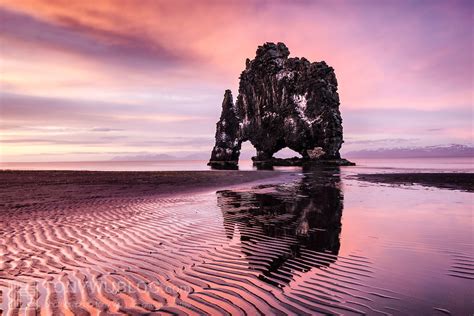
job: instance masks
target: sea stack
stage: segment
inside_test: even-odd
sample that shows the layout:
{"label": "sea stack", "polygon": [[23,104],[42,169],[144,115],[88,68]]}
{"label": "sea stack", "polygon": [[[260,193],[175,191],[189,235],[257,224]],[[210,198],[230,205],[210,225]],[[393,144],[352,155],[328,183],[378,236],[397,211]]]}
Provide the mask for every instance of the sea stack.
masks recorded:
{"label": "sea stack", "polygon": [[[250,141],[257,151],[256,156],[252,158],[255,164],[286,165],[297,165],[307,163],[345,165],[354,164],[341,158],[339,151],[343,142],[342,118],[339,109],[340,102],[337,90],[338,86],[334,70],[324,62],[311,62],[304,58],[289,58],[290,52],[284,43],[266,43],[257,49],[256,56],[253,60],[246,59],[246,67],[240,76],[239,92],[235,104],[230,90],[225,91],[221,115],[216,127],[215,144],[208,164],[215,167],[237,167],[242,142]],[[273,154],[286,147],[300,153],[302,158],[288,159],[274,159]]]}

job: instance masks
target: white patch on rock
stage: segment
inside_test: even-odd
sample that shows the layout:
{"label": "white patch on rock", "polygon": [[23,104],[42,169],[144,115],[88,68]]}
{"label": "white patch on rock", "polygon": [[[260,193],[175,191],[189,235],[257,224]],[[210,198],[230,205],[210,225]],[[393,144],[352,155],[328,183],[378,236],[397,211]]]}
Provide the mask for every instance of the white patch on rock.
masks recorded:
{"label": "white patch on rock", "polygon": [[282,58],[277,58],[276,60],[275,58],[275,62],[279,67],[283,67],[284,61],[284,59]]}
{"label": "white patch on rock", "polygon": [[293,100],[296,105],[296,109],[300,117],[303,121],[309,125],[311,125],[315,123],[316,122],[321,122],[321,115],[318,115],[316,118],[312,119],[308,118],[305,112],[306,110],[307,105],[307,101],[306,97],[307,95],[305,92],[305,95],[293,95]]}
{"label": "white patch on rock", "polygon": [[282,70],[276,74],[276,77],[278,81],[282,80],[283,78],[287,78],[292,79],[294,77],[294,73],[291,71],[286,70]]}
{"label": "white patch on rock", "polygon": [[293,95],[293,100],[297,106],[297,110],[300,114],[302,116],[306,115],[304,113],[304,112],[306,109],[307,103],[306,94],[304,95]]}
{"label": "white patch on rock", "polygon": [[223,132],[219,135],[219,139],[224,142],[226,142],[228,137],[226,133],[224,132]]}
{"label": "white patch on rock", "polygon": [[250,123],[250,122],[246,116],[242,121],[242,122],[239,123],[240,129],[246,128]]}
{"label": "white patch on rock", "polygon": [[266,112],[263,117],[264,119],[272,117],[270,118],[274,118],[278,116],[276,113],[272,112]]}
{"label": "white patch on rock", "polygon": [[312,149],[308,149],[307,152],[311,160],[312,159],[317,159],[323,155],[325,154],[325,152],[322,147],[315,147]]}

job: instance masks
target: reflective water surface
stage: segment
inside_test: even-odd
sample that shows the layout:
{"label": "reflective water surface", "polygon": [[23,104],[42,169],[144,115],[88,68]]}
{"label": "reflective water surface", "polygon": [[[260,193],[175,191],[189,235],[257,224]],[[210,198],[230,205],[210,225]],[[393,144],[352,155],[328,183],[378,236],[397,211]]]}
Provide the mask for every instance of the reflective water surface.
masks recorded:
{"label": "reflective water surface", "polygon": [[223,213],[228,238],[234,238],[237,230],[240,240],[253,246],[242,247],[242,251],[253,268],[260,272],[259,277],[263,281],[281,288],[298,305],[326,313],[360,313],[431,314],[441,313],[470,314],[474,311],[474,267],[472,205],[471,193],[417,187],[403,188],[361,183],[348,179],[341,180],[340,170],[336,169],[305,170],[300,179],[290,184],[257,187],[251,190],[218,192],[218,203]]}
{"label": "reflective water surface", "polygon": [[[218,204],[222,211],[227,234],[230,239],[238,232],[241,241],[254,241],[257,248],[264,238],[268,239],[262,245],[270,243],[278,244],[280,247],[271,248],[266,251],[268,256],[273,258],[267,267],[256,266],[256,270],[261,270],[260,278],[269,283],[282,287],[288,284],[295,271],[307,271],[305,264],[301,262],[288,266],[289,262],[301,256],[301,251],[310,250],[324,253],[325,260],[317,262],[316,266],[327,265],[335,260],[340,248],[339,236],[341,229],[341,219],[343,208],[343,199],[340,184],[339,174],[325,171],[325,175],[321,177],[310,173],[294,183],[282,185],[259,185],[250,190],[230,190],[217,192],[218,198]],[[259,262],[259,253],[243,251],[250,262]]]}

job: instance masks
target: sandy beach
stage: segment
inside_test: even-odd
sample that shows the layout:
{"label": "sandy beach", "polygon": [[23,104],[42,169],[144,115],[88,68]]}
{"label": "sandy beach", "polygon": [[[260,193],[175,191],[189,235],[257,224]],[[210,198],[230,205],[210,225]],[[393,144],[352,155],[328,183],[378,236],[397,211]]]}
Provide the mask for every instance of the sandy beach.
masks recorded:
{"label": "sandy beach", "polygon": [[131,172],[125,171],[121,172],[83,171],[10,171],[0,171],[0,210],[4,211],[54,203],[70,203],[96,200],[103,198],[109,199],[120,198],[136,198],[142,196],[162,196],[187,193],[195,193],[218,188],[224,188],[241,183],[250,182],[276,177],[281,174],[275,172],[255,171],[187,171]]}
{"label": "sandy beach", "polygon": [[[265,302],[244,287],[238,285],[236,291],[206,291],[215,280],[214,268],[224,271],[237,268],[232,264],[223,262],[232,259],[232,248],[221,249],[220,257],[210,254],[225,243],[227,236],[215,230],[220,219],[205,211],[216,202],[209,195],[215,196],[215,188],[231,188],[243,183],[269,182],[282,174],[274,172],[199,171],[195,172],[81,172],[59,171],[0,171],[0,217],[1,253],[0,270],[1,310],[8,315],[22,312],[58,315],[97,315],[103,313],[123,313],[140,315],[152,312],[202,314],[225,310],[236,312],[261,304],[271,310],[271,301]],[[202,272],[205,261],[224,261],[208,271]],[[231,302],[237,298],[247,297],[250,305],[238,307]],[[204,301],[196,292],[206,292]],[[238,277],[236,283],[245,282]]]}
{"label": "sandy beach", "polygon": [[473,33],[474,0],[420,0],[286,1],[105,0],[95,1],[1,0],[0,11],[0,316],[29,316],[204,315],[208,316],[313,315],[474,315],[474,146],[472,141]]}
{"label": "sandy beach", "polygon": [[[0,173],[0,259],[0,309],[4,315],[110,315],[117,314],[140,315],[202,315],[313,314],[462,313],[474,307],[468,290],[473,279],[472,239],[468,239],[470,227],[466,221],[458,220],[456,225],[440,225],[446,218],[466,219],[470,193],[436,189],[422,191],[397,187],[383,187],[352,179],[337,167],[309,172],[224,171],[146,172],[5,171]],[[419,201],[419,193],[441,210],[435,212],[410,201]],[[417,237],[400,234],[406,225],[411,225]],[[424,286],[431,283],[438,285],[429,289]]]}

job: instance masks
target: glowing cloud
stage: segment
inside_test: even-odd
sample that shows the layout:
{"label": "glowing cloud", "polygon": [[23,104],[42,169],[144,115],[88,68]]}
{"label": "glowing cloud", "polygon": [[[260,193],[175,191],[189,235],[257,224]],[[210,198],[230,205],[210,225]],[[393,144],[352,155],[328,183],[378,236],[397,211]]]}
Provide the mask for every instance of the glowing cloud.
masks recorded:
{"label": "glowing cloud", "polygon": [[[247,57],[253,57],[257,46],[267,41],[281,41],[286,43],[293,56],[304,56],[311,60],[324,60],[335,68],[339,83],[343,115],[348,139],[361,140],[371,134],[380,139],[405,139],[423,126],[424,130],[442,128],[436,133],[423,133],[419,143],[448,142],[469,142],[473,124],[463,119],[445,120],[439,113],[471,113],[473,61],[472,52],[472,3],[468,1],[359,1],[90,1],[0,0],[0,38],[1,50],[0,103],[2,139],[6,139],[5,130],[9,130],[10,142],[2,144],[2,155],[10,160],[34,150],[22,141],[14,142],[15,135],[30,139],[43,139],[41,132],[30,130],[42,126],[59,126],[84,130],[76,135],[77,146],[108,131],[90,131],[99,125],[114,129],[119,136],[148,140],[170,137],[205,137],[212,144],[213,122],[217,120],[224,88],[237,90],[238,78]],[[381,131],[377,122],[391,119],[394,112],[403,122],[403,128],[386,124]],[[129,150],[116,140],[110,140],[103,151]],[[37,152],[56,152],[59,144],[50,144]],[[361,110],[368,115],[361,124],[360,116]],[[377,108],[376,119],[371,120],[372,110]],[[155,146],[154,150],[163,151],[165,147]]]}

